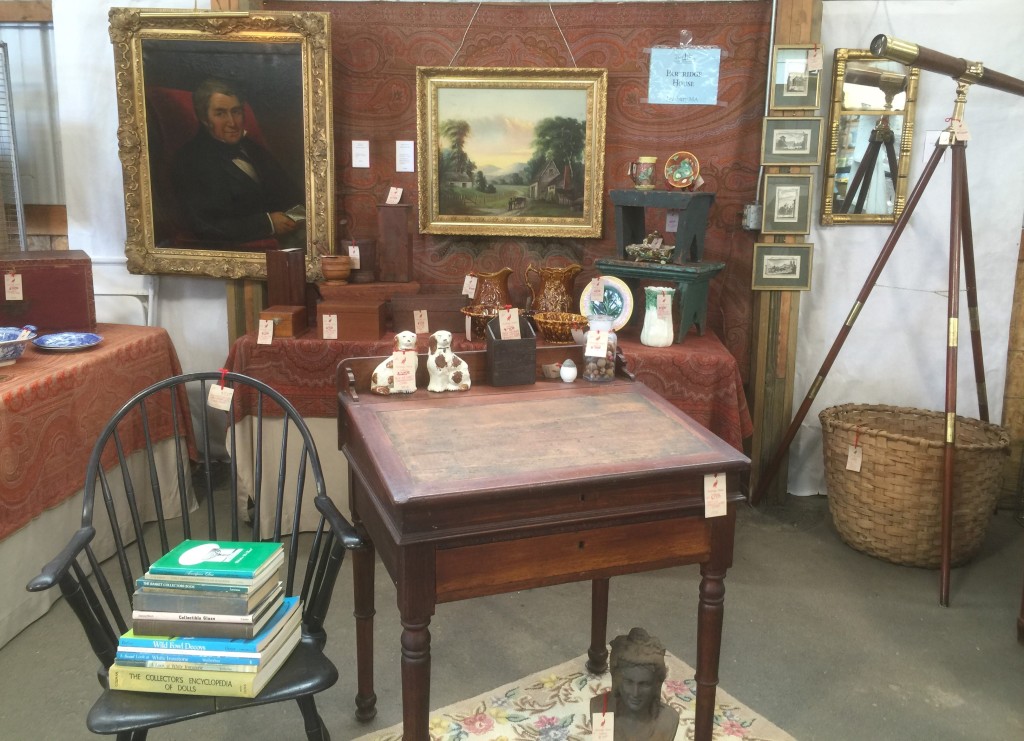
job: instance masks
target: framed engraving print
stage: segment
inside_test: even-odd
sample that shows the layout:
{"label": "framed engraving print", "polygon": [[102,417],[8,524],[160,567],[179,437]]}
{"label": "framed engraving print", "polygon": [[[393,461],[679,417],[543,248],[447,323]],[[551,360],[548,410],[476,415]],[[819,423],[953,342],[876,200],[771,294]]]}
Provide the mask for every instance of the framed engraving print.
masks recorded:
{"label": "framed engraving print", "polygon": [[766,174],[765,179],[765,202],[762,214],[762,234],[808,234],[810,230],[809,208],[812,176],[808,174]]}
{"label": "framed engraving print", "polygon": [[811,269],[813,244],[793,244],[755,243],[752,286],[752,290],[809,290],[811,283]]}
{"label": "framed engraving print", "polygon": [[823,117],[796,118],[792,117],[765,117],[763,125],[761,164],[783,166],[809,166],[819,164],[821,160]]}
{"label": "framed engraving print", "polygon": [[316,256],[328,252],[333,240],[333,172],[329,16],[321,12],[283,12],[224,14],[113,8],[109,12],[110,36],[114,47],[119,123],[119,151],[123,172],[127,234],[125,250],[130,272],[149,274],[186,274],[228,278],[257,278],[266,276],[266,251],[290,246],[306,250],[306,273],[312,277],[318,268]]}
{"label": "framed engraving print", "polygon": [[604,147],[607,85],[607,69],[519,68],[448,68],[417,68],[417,145],[419,192],[419,226],[421,233],[539,237],[600,237],[602,225]]}
{"label": "framed engraving print", "polygon": [[810,45],[776,45],[773,50],[772,73],[772,83],[770,87],[770,108],[780,110],[817,110],[820,102],[820,74],[818,70],[808,70],[808,59],[814,47]]}

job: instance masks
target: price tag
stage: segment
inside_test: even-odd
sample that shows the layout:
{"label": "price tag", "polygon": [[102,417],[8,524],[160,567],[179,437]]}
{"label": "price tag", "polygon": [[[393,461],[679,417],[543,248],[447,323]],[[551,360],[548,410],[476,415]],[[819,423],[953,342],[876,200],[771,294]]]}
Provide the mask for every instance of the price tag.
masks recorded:
{"label": "price tag", "polygon": [[28,326],[23,327],[19,334],[17,338],[19,341],[28,339],[32,332],[37,328],[31,325],[26,325]]}
{"label": "price tag", "polygon": [[823,57],[823,51],[821,47],[815,44],[813,48],[808,54],[807,59],[807,71],[810,72],[820,71],[824,68]]}
{"label": "price tag", "polygon": [[415,371],[416,365],[413,361],[415,357],[415,351],[397,351],[392,354],[392,360],[394,375],[394,390],[400,392],[412,392],[416,390],[416,386]]}
{"label": "price tag", "polygon": [[592,722],[593,730],[592,737],[594,741],[614,741],[614,713],[610,712],[594,713]]}
{"label": "price tag", "polygon": [[511,307],[507,307],[503,310],[499,311],[499,324],[500,336],[502,340],[508,340],[521,339],[518,308]]}
{"label": "price tag", "polygon": [[679,210],[670,210],[666,212],[665,233],[674,233],[678,230],[679,218]]}
{"label": "price tag", "polygon": [[472,274],[466,274],[462,291],[462,295],[465,295],[471,298],[475,295],[478,279],[476,275]]}
{"label": "price tag", "polygon": [[705,182],[702,176],[698,174],[698,175],[692,186],[695,190],[700,188]]}
{"label": "price tag", "polygon": [[428,310],[414,310],[414,332],[417,334],[429,334]]}
{"label": "price tag", "polygon": [[359,246],[353,242],[353,243],[348,246],[348,253],[352,269],[360,269],[360,255]]}
{"label": "price tag", "polygon": [[657,317],[660,319],[667,319],[671,317],[672,305],[672,300],[670,295],[664,291],[660,291],[657,296]]}
{"label": "price tag", "polygon": [[15,273],[9,273],[4,275],[5,297],[6,301],[20,301],[24,300],[22,284],[22,278],[21,274]]}
{"label": "price tag", "polygon": [[722,516],[727,515],[726,485],[726,475],[717,473],[715,474],[705,474],[704,481],[705,518],[713,517]]}
{"label": "price tag", "polygon": [[603,278],[599,277],[592,281],[590,289],[590,299],[591,303],[602,303],[604,300],[604,285]]}
{"label": "price tag", "polygon": [[272,344],[274,332],[274,322],[270,319],[260,319],[258,325],[257,344],[266,345]]}
{"label": "price tag", "polygon": [[846,469],[855,472],[860,472],[862,467],[863,447],[858,445],[848,445],[848,456],[846,464]]}
{"label": "price tag", "polygon": [[472,342],[472,317],[468,315],[465,318],[465,335],[468,342]]}
{"label": "price tag", "polygon": [[606,358],[608,346],[608,330],[603,329],[599,330],[592,329],[587,334],[587,342],[585,350],[585,356],[591,357]]}
{"label": "price tag", "polygon": [[324,314],[322,317],[322,339],[327,340],[338,340],[338,318],[337,314]]}
{"label": "price tag", "polygon": [[210,387],[207,402],[210,407],[224,411],[230,411],[231,403],[233,395],[233,388],[222,386],[218,383]]}
{"label": "price tag", "polygon": [[970,141],[970,134],[965,122],[958,120],[952,120],[952,129],[957,141]]}
{"label": "price tag", "polygon": [[391,187],[386,200],[386,205],[396,205],[400,202],[403,191],[402,187]]}

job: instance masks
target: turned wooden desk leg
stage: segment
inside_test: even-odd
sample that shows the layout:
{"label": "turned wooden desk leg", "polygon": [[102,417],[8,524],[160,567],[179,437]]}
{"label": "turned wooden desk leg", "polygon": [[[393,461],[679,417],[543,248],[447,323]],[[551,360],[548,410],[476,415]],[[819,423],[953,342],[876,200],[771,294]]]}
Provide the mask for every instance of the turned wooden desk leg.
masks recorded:
{"label": "turned wooden desk leg", "polygon": [[376,716],[376,696],[374,690],[373,663],[373,619],[375,614],[374,597],[374,584],[375,550],[370,540],[364,540],[364,546],[353,551],[354,615],[356,622],[356,635],[357,673],[356,718],[363,722],[368,721]]}
{"label": "turned wooden desk leg", "polygon": [[711,741],[712,737],[721,643],[724,611],[724,588],[725,566],[715,566],[713,562],[701,566],[702,579],[699,590],[698,625],[698,646],[696,675],[695,741]]}
{"label": "turned wooden desk leg", "polygon": [[401,638],[402,654],[401,666],[403,706],[403,741],[429,741],[430,650],[429,615],[423,618],[410,618],[403,614],[402,619],[403,630]]}
{"label": "turned wooden desk leg", "polygon": [[608,652],[607,647],[607,620],[609,593],[609,578],[592,579],[591,645],[588,651],[587,671],[593,674],[603,674],[607,669]]}

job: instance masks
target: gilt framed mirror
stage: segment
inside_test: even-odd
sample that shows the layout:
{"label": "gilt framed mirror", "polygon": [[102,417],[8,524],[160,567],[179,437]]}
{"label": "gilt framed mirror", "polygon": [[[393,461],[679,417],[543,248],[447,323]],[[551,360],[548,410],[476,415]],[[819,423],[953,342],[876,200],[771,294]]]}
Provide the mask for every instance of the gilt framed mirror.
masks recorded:
{"label": "gilt framed mirror", "polygon": [[893,223],[905,206],[914,125],[913,124],[919,69],[876,57],[868,50],[836,49],[834,57],[831,106],[830,110],[820,223],[825,226],[851,223],[870,224]]}

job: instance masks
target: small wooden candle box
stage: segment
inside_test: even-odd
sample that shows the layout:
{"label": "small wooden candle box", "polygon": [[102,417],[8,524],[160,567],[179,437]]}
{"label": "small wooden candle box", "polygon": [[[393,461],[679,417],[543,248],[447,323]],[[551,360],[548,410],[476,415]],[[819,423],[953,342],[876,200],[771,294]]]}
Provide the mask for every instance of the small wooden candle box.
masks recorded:
{"label": "small wooden candle box", "polygon": [[330,314],[337,315],[337,340],[379,340],[385,331],[385,301],[365,300],[358,302],[322,302],[317,305],[317,335],[323,340],[323,317]]}
{"label": "small wooden candle box", "polygon": [[537,372],[536,361],[536,335],[531,324],[524,317],[519,317],[521,339],[511,340],[502,340],[500,336],[500,326],[498,317],[488,322],[485,335],[487,358],[487,373],[489,386],[505,386],[535,384]]}
{"label": "small wooden candle box", "polygon": [[274,331],[274,337],[281,338],[290,338],[298,336],[308,329],[306,308],[301,306],[291,306],[278,305],[268,307],[260,312],[260,320],[271,320],[275,322]]}

